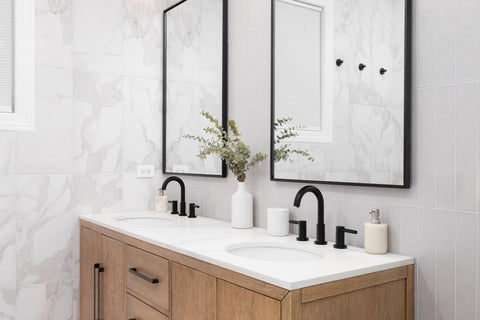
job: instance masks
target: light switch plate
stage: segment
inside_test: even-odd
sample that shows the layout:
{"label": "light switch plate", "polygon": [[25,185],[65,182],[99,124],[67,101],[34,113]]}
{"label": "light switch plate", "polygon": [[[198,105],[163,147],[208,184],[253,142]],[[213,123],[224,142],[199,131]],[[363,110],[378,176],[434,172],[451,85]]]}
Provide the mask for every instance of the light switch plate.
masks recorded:
{"label": "light switch plate", "polygon": [[137,165],[137,178],[153,178],[155,175],[155,166],[153,165]]}

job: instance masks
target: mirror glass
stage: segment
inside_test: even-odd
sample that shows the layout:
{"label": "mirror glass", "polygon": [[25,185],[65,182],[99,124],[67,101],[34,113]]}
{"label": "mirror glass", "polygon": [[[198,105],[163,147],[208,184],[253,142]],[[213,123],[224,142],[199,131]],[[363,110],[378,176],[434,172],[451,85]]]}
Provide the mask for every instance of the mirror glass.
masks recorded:
{"label": "mirror glass", "polygon": [[201,114],[202,109],[207,111],[221,121],[226,129],[227,106],[226,91],[227,86],[226,35],[226,0],[185,0],[168,9],[164,13],[164,96],[163,171],[167,173],[216,176],[226,176],[226,167],[215,155],[203,160],[197,157],[199,150],[197,142],[183,137],[187,135],[204,136],[203,128],[210,124]]}
{"label": "mirror glass", "polygon": [[13,112],[13,52],[14,48],[13,25],[13,0],[0,0],[0,112]]}
{"label": "mirror glass", "polygon": [[272,111],[271,180],[317,182],[321,183],[395,187],[404,188],[409,187],[410,177],[409,151],[410,111],[410,0],[272,0]]}

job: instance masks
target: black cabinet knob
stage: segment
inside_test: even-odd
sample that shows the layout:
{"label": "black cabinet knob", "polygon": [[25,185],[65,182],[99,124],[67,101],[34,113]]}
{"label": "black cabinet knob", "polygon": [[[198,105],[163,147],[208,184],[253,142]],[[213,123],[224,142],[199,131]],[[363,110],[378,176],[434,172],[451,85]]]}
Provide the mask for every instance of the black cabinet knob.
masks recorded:
{"label": "black cabinet knob", "polygon": [[293,224],[297,224],[299,227],[299,234],[297,238],[296,237],[297,241],[308,241],[309,239],[307,236],[307,221],[303,220],[297,221],[293,220],[289,220],[289,223]]}
{"label": "black cabinet knob", "polygon": [[346,249],[347,247],[347,245],[345,245],[345,233],[357,234],[357,231],[355,230],[347,229],[343,226],[337,226],[336,229],[336,241],[334,245],[334,248],[339,249]]}

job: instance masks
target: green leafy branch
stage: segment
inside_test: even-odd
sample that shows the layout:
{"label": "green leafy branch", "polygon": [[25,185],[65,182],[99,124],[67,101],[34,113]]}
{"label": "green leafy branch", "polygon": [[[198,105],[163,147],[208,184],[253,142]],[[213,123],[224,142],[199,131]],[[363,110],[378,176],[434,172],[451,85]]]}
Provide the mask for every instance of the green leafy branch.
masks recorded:
{"label": "green leafy branch", "polygon": [[290,156],[293,154],[299,155],[305,157],[309,161],[314,162],[314,159],[308,151],[299,149],[292,148],[290,144],[285,142],[286,139],[293,138],[299,136],[297,130],[302,128],[302,126],[298,126],[288,125],[294,118],[289,117],[285,118],[279,118],[274,122],[275,140],[274,142],[276,147],[274,151],[274,162],[287,161],[294,163]]}
{"label": "green leafy branch", "polygon": [[198,157],[205,160],[209,155],[216,154],[224,161],[230,170],[237,178],[238,182],[245,182],[247,170],[266,159],[268,155],[264,153],[258,153],[252,156],[250,149],[240,138],[241,136],[236,122],[232,120],[227,121],[228,128],[230,133],[226,132],[223,128],[218,119],[208,112],[202,110],[201,114],[212,124],[202,129],[206,134],[206,136],[198,136],[186,134],[182,137],[196,141],[200,143]]}

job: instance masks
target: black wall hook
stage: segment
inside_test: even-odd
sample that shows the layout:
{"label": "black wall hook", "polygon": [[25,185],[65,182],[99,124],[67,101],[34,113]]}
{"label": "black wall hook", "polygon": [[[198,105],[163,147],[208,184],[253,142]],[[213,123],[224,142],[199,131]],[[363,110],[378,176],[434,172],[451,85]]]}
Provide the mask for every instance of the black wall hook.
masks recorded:
{"label": "black wall hook", "polygon": [[387,71],[388,70],[382,67],[379,72],[380,72],[381,75],[384,75]]}
{"label": "black wall hook", "polygon": [[362,71],[366,68],[366,65],[362,63],[359,65],[359,70]]}
{"label": "black wall hook", "polygon": [[337,59],[336,61],[336,65],[339,67],[345,62],[341,59]]}

